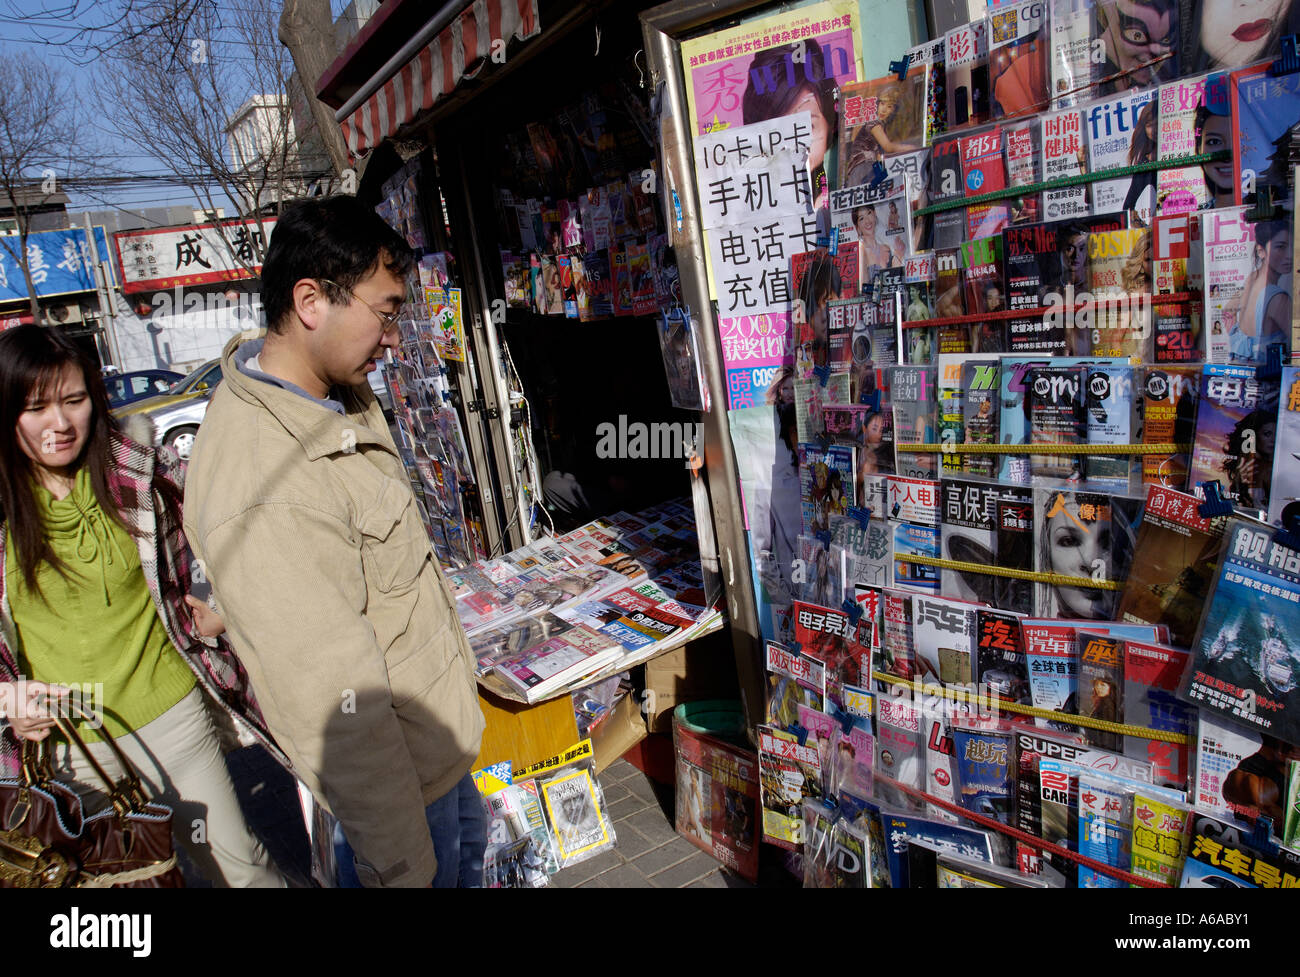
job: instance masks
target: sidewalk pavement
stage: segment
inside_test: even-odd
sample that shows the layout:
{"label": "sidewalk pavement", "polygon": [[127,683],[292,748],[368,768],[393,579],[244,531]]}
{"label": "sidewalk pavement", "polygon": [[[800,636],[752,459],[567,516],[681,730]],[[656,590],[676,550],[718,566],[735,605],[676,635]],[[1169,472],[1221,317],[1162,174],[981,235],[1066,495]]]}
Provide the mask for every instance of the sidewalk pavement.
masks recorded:
{"label": "sidewalk pavement", "polygon": [[[598,777],[616,834],[616,847],[555,874],[550,885],[561,888],[752,888],[749,882],[723,869],[721,863],[676,833],[674,826],[674,796],[672,787],[659,785],[622,758],[612,764]],[[310,852],[294,779],[260,747],[249,747],[229,753],[226,760],[244,813],[255,834],[261,839],[292,887],[310,887]]]}

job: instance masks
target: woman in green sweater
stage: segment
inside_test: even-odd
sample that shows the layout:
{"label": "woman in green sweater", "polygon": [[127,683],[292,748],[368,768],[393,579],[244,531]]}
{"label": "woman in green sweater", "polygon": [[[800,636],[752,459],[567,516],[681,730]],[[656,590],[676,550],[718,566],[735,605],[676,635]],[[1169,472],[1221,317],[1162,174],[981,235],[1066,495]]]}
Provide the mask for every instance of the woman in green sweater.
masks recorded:
{"label": "woman in green sweater", "polygon": [[[214,699],[237,716],[248,733],[264,733],[241,666],[215,637],[223,629],[219,618],[189,594],[189,551],[179,528],[184,469],[170,452],[137,444],[118,431],[97,369],[74,343],[43,327],[21,326],[0,334],[0,661],[0,716],[7,716],[8,730],[0,738],[0,768],[13,769],[18,739],[43,740],[54,725],[41,703],[66,699],[70,688],[84,693],[97,717],[78,726],[91,751],[114,778],[121,773],[97,730],[101,721],[140,771],[150,794],[173,808],[176,841],[206,879],[219,886],[280,886],[284,881],[245,824],[225,763],[210,700]],[[86,759],[64,742],[54,743],[55,772],[70,781],[91,813],[107,803]]]}

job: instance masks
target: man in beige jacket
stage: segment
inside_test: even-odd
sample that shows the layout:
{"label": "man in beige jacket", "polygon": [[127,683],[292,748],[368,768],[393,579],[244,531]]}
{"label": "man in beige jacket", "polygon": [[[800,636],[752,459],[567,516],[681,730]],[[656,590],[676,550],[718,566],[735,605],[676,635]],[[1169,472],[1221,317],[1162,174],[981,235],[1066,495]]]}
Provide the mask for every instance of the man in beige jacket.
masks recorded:
{"label": "man in beige jacket", "polygon": [[386,348],[397,344],[397,318],[413,261],[410,249],[373,211],[347,196],[294,204],[278,219],[263,268],[263,302],[269,329],[264,340],[246,334],[230,341],[223,354],[223,381],[212,398],[190,462],[184,509],[186,534],[206,572],[233,645],[247,669],[268,727],[318,801],[336,816],[345,835],[339,872],[343,883],[390,887],[471,884],[481,879],[484,819],[469,771],[479,749],[483,720],[476,693],[473,660],[450,593],[434,561],[403,466],[366,377]]}

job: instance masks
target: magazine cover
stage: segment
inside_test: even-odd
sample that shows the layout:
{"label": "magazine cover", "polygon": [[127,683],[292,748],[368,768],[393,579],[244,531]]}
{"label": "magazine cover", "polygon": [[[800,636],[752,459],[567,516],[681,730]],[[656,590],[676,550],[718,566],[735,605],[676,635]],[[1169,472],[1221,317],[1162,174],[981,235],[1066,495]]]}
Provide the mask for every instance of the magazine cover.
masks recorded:
{"label": "magazine cover", "polygon": [[[1087,444],[1086,383],[1086,366],[1039,366],[1031,369],[1026,377],[1026,401],[1029,418],[1029,445],[1052,444],[1075,445]],[[1029,459],[1030,472],[1035,479],[1044,478],[1062,481],[1077,481],[1082,479],[1085,456],[1064,454],[1030,454]]]}
{"label": "magazine cover", "polygon": [[793,607],[794,635],[800,646],[800,653],[823,663],[825,667],[827,699],[838,707],[843,705],[843,685],[866,686],[870,685],[870,621],[861,620],[856,626],[842,609],[823,607],[795,600]]}
{"label": "magazine cover", "polygon": [[918,150],[926,144],[925,132],[927,65],[910,63],[905,77],[901,82],[895,74],[869,81],[855,82],[841,86],[839,99],[840,113],[838,187],[845,188],[867,183],[872,179],[874,163],[883,161],[886,156]]}
{"label": "magazine cover", "polygon": [[1223,522],[1221,518],[1209,519],[1198,514],[1201,499],[1155,484],[1148,486],[1142,521],[1137,534],[1134,559],[1117,610],[1120,620],[1167,626],[1172,644],[1182,648],[1190,648],[1204,607],[1217,572],[1218,558],[1222,542]]}
{"label": "magazine cover", "polygon": [[801,653],[791,652],[778,643],[769,641],[765,645],[766,669],[768,675],[767,724],[784,730],[797,724],[799,706],[806,706],[820,711],[824,708],[826,683],[824,663]]}
{"label": "magazine cover", "polygon": [[1092,233],[1089,238],[1089,287],[1096,303],[1092,310],[1091,355],[1149,358],[1151,327],[1151,231],[1144,228]]}
{"label": "magazine cover", "polygon": [[[1040,130],[1037,117],[1003,122],[1003,151],[1006,169],[1006,179],[1008,187],[1025,187],[1042,181],[1041,143]],[[1042,195],[1038,193],[1028,193],[1009,201],[1010,212],[1009,219],[1012,224],[1031,224],[1042,220]]]}
{"label": "magazine cover", "polygon": [[604,319],[614,316],[614,306],[609,251],[603,249],[589,252],[582,257],[582,265],[588,294],[587,299],[588,319]]}
{"label": "magazine cover", "polygon": [[658,336],[665,369],[671,403],[676,408],[694,410],[706,410],[707,385],[703,376],[694,318],[689,316],[665,314],[658,319]]}
{"label": "magazine cover", "polygon": [[674,721],[674,740],[677,763],[675,822],[677,832],[744,878],[757,883],[759,846],[759,775],[756,755]]}
{"label": "magazine cover", "polygon": [[[1061,274],[1056,225],[1040,223],[1010,226],[1003,231],[1003,249],[1005,257],[1006,292],[1007,307],[1011,310],[1041,308],[1045,303],[1048,295],[1059,293]],[[1032,353],[1048,356],[1065,354],[1067,348],[1065,324],[1040,313],[1023,319],[1011,319],[1005,324],[1008,351],[1016,353]]]}
{"label": "magazine cover", "polygon": [[852,447],[847,445],[829,445],[824,451],[817,444],[800,444],[799,449],[799,462],[803,526],[806,536],[829,529],[829,516],[846,514],[849,506],[855,505],[855,490],[856,472]]}
{"label": "magazine cover", "polygon": [[[942,249],[935,252],[935,311],[938,318],[962,317],[967,312],[962,281],[962,253],[960,246],[949,249]],[[969,323],[949,323],[938,326],[936,335],[934,330],[926,330],[934,339],[927,338],[931,346],[923,352],[915,349],[917,339],[913,336],[909,337],[916,359],[908,362],[919,362],[922,355],[933,357],[935,340],[938,353],[968,353],[972,351],[974,327]]]}
{"label": "magazine cover", "polygon": [[[925,745],[923,741],[921,714],[907,702],[890,696],[878,696],[877,701],[876,773],[917,790],[925,790]],[[897,810],[919,811],[922,805],[920,801],[907,794],[877,780],[877,795],[881,802]]]}
{"label": "magazine cover", "polygon": [[763,840],[782,848],[798,850],[804,843],[804,830],[801,807],[805,797],[817,798],[821,797],[821,775],[819,755],[815,748],[801,746],[791,734],[763,726],[758,728],[759,742],[758,753]]}
{"label": "magazine cover", "polygon": [[[911,241],[905,187],[900,181],[887,179],[873,187],[866,183],[830,193],[831,220],[842,242],[856,242],[861,271],[860,280],[863,285],[870,285],[883,269],[903,266]],[[843,291],[836,297],[848,297],[858,291],[856,287],[849,291]]]}
{"label": "magazine cover", "polygon": [[1181,875],[1186,852],[1190,810],[1187,805],[1168,801],[1155,787],[1135,793],[1133,803],[1131,872],[1140,877],[1174,886]]}
{"label": "magazine cover", "polygon": [[979,19],[948,31],[945,35],[945,63],[947,94],[947,131],[983,124],[991,118],[989,75],[989,38],[986,20]]}
{"label": "magazine cover", "polygon": [[873,673],[877,675],[887,675],[911,681],[917,675],[912,635],[912,594],[894,589],[886,589],[883,595],[882,604],[883,637],[878,647],[880,657],[873,664]]}
{"label": "magazine cover", "polygon": [[1281,527],[1294,518],[1300,507],[1300,367],[1285,367],[1282,373],[1278,415],[1275,431],[1275,452],[1269,498],[1268,521]]}
{"label": "magazine cover", "polygon": [[989,49],[989,68],[992,118],[998,118],[1037,113],[1049,107],[1048,55],[1049,51],[1048,0],[1023,0],[1017,3],[1000,5],[988,11]]}
{"label": "magazine cover", "polygon": [[[930,150],[930,176],[929,199],[932,205],[964,198],[966,194],[962,170],[961,138],[955,135],[940,138],[935,141]],[[932,216],[930,246],[937,250],[942,249],[957,248],[967,236],[966,207],[954,207],[937,213]]]}
{"label": "magazine cover", "polygon": [[[1076,648],[1080,715],[1113,723],[1119,723],[1123,714],[1124,674],[1124,641],[1113,637],[1080,630],[1076,632]],[[1107,750],[1118,751],[1123,748],[1123,737],[1116,733],[1085,726],[1082,730],[1086,744]]]}
{"label": "magazine cover", "polygon": [[[1089,105],[1084,112],[1088,133],[1089,171],[1094,172],[1156,161],[1158,144],[1158,104],[1155,90],[1129,92]],[[1137,226],[1149,227],[1155,210],[1156,171],[1147,171],[1127,177],[1094,182],[1091,186],[1091,205],[1093,214],[1129,213]]]}
{"label": "magazine cover", "polygon": [[938,426],[939,442],[946,447],[941,456],[941,473],[947,475],[962,472],[964,457],[953,450],[964,440],[964,410],[963,355],[941,353],[938,358]]}
{"label": "magazine cover", "polygon": [[983,694],[1002,701],[1029,704],[1031,700],[1027,659],[1019,615],[1010,611],[981,609],[977,610],[976,659],[976,681]]}
{"label": "magazine cover", "polygon": [[911,562],[908,556],[920,556],[929,559],[939,559],[941,550],[938,527],[903,522],[893,525],[893,544],[894,566],[893,585],[898,588],[933,594],[939,591],[939,569],[931,565]]}
{"label": "magazine cover", "polygon": [[928,149],[921,149],[891,156],[884,160],[888,178],[904,185],[912,238],[908,242],[908,256],[924,251],[932,247],[931,240],[932,215],[919,215],[918,211],[929,205],[930,167],[930,154]]}
{"label": "magazine cover", "polygon": [[[1166,160],[1197,154],[1203,151],[1198,145],[1197,117],[1204,117],[1206,74],[1167,82],[1160,87],[1158,98],[1158,110],[1160,122],[1157,159]],[[1157,210],[1161,215],[1194,212],[1211,205],[1211,187],[1203,166],[1161,169],[1157,173]],[[1226,148],[1217,145],[1204,151]]]}
{"label": "magazine cover", "polygon": [[1203,295],[1195,295],[1191,301],[1162,304],[1158,296],[1202,290],[1203,278],[1199,214],[1158,215],[1153,226],[1152,283],[1154,308],[1153,359],[1154,363],[1186,363],[1200,361],[1203,357],[1200,337]]}
{"label": "magazine cover", "polygon": [[1297,19],[1300,14],[1291,3],[1275,4],[1264,10],[1230,0],[1180,0],[1181,41],[1180,71],[1185,74],[1228,69],[1275,56],[1279,53],[1281,37],[1300,30]]}
{"label": "magazine cover", "polygon": [[899,475],[917,478],[935,478],[938,474],[938,455],[909,452],[905,447],[910,444],[936,444],[937,410],[936,369],[932,367],[896,366],[890,372],[890,386],[896,459],[895,470]]}
{"label": "magazine cover", "polygon": [[[935,317],[936,257],[934,252],[924,252],[907,258],[903,275],[906,294],[903,302],[903,323],[922,322]],[[903,352],[907,364],[919,366],[933,365],[936,348],[936,329],[928,326],[902,326]],[[890,343],[893,362],[881,365],[893,365],[898,362],[897,340]]]}
{"label": "magazine cover", "polygon": [[1294,884],[1300,876],[1300,853],[1284,848],[1270,848],[1267,853],[1251,844],[1239,827],[1194,811],[1191,820],[1191,829],[1187,855],[1179,883],[1179,888],[1283,888]]}
{"label": "magazine cover", "polygon": [[1051,91],[1054,108],[1065,108],[1089,101],[1097,93],[1093,84],[1100,76],[1093,58],[1093,0],[1050,0],[1051,56],[1050,73]]}
{"label": "magazine cover", "polygon": [[923,43],[908,50],[909,66],[925,66],[927,70],[925,114],[924,124],[925,144],[929,145],[947,128],[946,111],[947,107],[945,57],[945,39],[941,37]]}
{"label": "magazine cover", "polygon": [[[1022,499],[1017,494],[1023,490],[1003,485],[1004,496],[997,501],[997,552],[999,567],[1033,572],[1035,562],[1034,520],[1032,494]],[[1028,580],[1006,577],[997,577],[995,585],[995,606],[1019,613],[1032,613],[1034,602],[1034,584]]]}
{"label": "magazine cover", "polygon": [[1180,35],[1178,9],[1175,3],[1130,4],[1125,0],[1097,0],[1094,6],[1094,63],[1098,41],[1104,52],[1104,60],[1099,66],[1100,82],[1097,93],[1106,95],[1131,89],[1150,88],[1187,72],[1179,70],[1177,52]]}
{"label": "magazine cover", "polygon": [[1232,72],[1230,76],[1233,131],[1233,164],[1238,203],[1253,204],[1261,188],[1268,188],[1276,203],[1290,202],[1294,195],[1288,183],[1291,175],[1290,144],[1293,131],[1300,122],[1300,77],[1286,74],[1270,75],[1268,64],[1259,64]]}
{"label": "magazine cover", "polygon": [[[1036,570],[1101,581],[1124,581],[1127,577],[1133,553],[1135,527],[1142,504],[1142,500],[1066,489],[1036,488],[1035,493],[1037,552]],[[1086,620],[1111,621],[1118,596],[1117,591],[1049,584],[1037,584],[1037,615],[1046,618],[1068,617]]]}
{"label": "magazine cover", "polygon": [[[1077,676],[1077,658],[1075,652],[1076,629],[1073,625],[1054,622],[1034,624],[1035,618],[1022,623],[1030,681],[1031,701],[1034,707],[1068,715],[1078,715]],[[1040,717],[1033,720],[1038,727],[1077,735],[1081,731],[1077,725]]]}
{"label": "magazine cover", "polygon": [[1124,723],[1188,736],[1188,742],[1178,744],[1133,736],[1125,737],[1124,752],[1127,757],[1151,762],[1156,784],[1183,791],[1189,784],[1191,748],[1188,744],[1195,741],[1196,711],[1176,699],[1176,692],[1188,659],[1188,652],[1146,642],[1126,640],[1124,656]]}
{"label": "magazine cover", "polygon": [[959,825],[904,814],[882,813],[887,843],[886,848],[892,888],[911,888],[908,853],[913,841],[925,842],[940,850],[987,863],[991,869],[995,863],[995,841],[990,833]]}
{"label": "magazine cover", "polygon": [[972,684],[974,672],[976,617],[976,606],[968,603],[918,595],[912,599],[914,653],[917,666],[917,677],[930,682],[938,681],[944,685],[958,684],[968,686]]}
{"label": "magazine cover", "polygon": [[752,19],[737,26],[684,41],[681,47],[690,125],[694,136],[760,122],[802,110],[821,114],[817,128],[825,127],[826,141],[816,143],[808,161],[816,210],[824,210],[831,177],[830,158],[838,144],[839,119],[833,95],[838,86],[862,79],[860,12],[853,0],[823,0],[800,9]]}
{"label": "magazine cover", "polygon": [[[1002,238],[1000,231],[989,236],[963,242],[961,248],[964,301],[967,314],[1006,311]],[[972,331],[973,353],[997,353],[1005,351],[1006,345],[1004,336],[1006,320],[992,319],[981,322]]]}
{"label": "magazine cover", "polygon": [[1137,491],[1141,483],[1141,457],[1134,455],[1106,455],[1100,447],[1108,444],[1125,445],[1140,443],[1142,425],[1140,411],[1142,404],[1134,383],[1140,368],[1131,365],[1115,366],[1086,366],[1087,444],[1098,446],[1098,451],[1085,457],[1085,476],[1090,485],[1108,491],[1123,493]]}
{"label": "magazine cover", "polygon": [[1219,481],[1224,499],[1246,509],[1259,509],[1267,488],[1260,483],[1264,463],[1259,434],[1273,417],[1264,409],[1254,367],[1212,364],[1208,363],[1202,369],[1189,485],[1198,497],[1205,498],[1200,482]]}
{"label": "magazine cover", "polygon": [[614,830],[602,806],[599,786],[587,768],[564,771],[551,778],[538,781],[557,857],[562,869],[612,847],[615,843]]}
{"label": "magazine cover", "polygon": [[[963,182],[966,196],[971,197],[1006,189],[1007,183],[1003,152],[1001,125],[993,125],[959,138]],[[1010,221],[1010,207],[1007,201],[996,201],[991,203],[973,204],[966,208],[967,221],[965,238],[985,238],[999,234]]]}
{"label": "magazine cover", "polygon": [[[1041,171],[1043,180],[1051,180],[1080,176],[1089,171],[1082,111],[1078,109],[1067,109],[1041,116]],[[1043,221],[1055,221],[1090,216],[1088,186],[1079,185],[1046,190],[1042,194]]]}
{"label": "magazine cover", "polygon": [[1253,353],[1251,331],[1257,317],[1252,315],[1249,306],[1249,285],[1255,278],[1255,226],[1244,219],[1247,207],[1229,207],[1204,212],[1200,219],[1203,275],[1205,294],[1204,302],[1205,334],[1204,358],[1206,363],[1224,363],[1241,360],[1243,353]]}
{"label": "magazine cover", "polygon": [[1203,710],[1196,713],[1195,807],[1231,823],[1252,828],[1261,815],[1271,819],[1273,835],[1281,831],[1287,814],[1285,806],[1288,767],[1300,759],[1300,748],[1238,723]]}
{"label": "magazine cover", "polygon": [[[1113,868],[1128,870],[1131,854],[1131,819],[1132,793],[1123,783],[1096,771],[1080,770],[1077,775],[1078,811],[1077,852]],[[1124,888],[1124,882],[1080,864],[1077,879],[1079,889]]]}
{"label": "magazine cover", "polygon": [[646,245],[634,240],[629,240],[626,245],[627,269],[633,305],[633,314],[640,316],[653,314],[656,308],[654,293],[654,276],[649,251]]}
{"label": "magazine cover", "polygon": [[[1000,362],[996,360],[967,360],[962,367],[964,430],[964,444],[997,444],[1000,432],[998,415],[1000,407]],[[995,477],[999,463],[995,455],[969,452],[962,455],[962,473],[988,477]]]}
{"label": "magazine cover", "polygon": [[1225,529],[1225,546],[1215,587],[1192,650],[1192,663],[1178,695],[1205,713],[1215,714],[1291,744],[1300,745],[1300,627],[1294,608],[1300,599],[1300,551],[1281,544],[1270,530],[1251,521],[1233,518]]}
{"label": "magazine cover", "polygon": [[[1196,409],[1201,369],[1197,366],[1171,366],[1162,368],[1153,366],[1142,368],[1143,420],[1142,444],[1191,444],[1195,435]],[[1142,456],[1144,483],[1161,485],[1180,492],[1187,489],[1190,453],[1179,452],[1170,454],[1146,454]]]}
{"label": "magazine cover", "polygon": [[[941,480],[941,538],[944,559],[994,566],[997,562],[996,537],[996,505],[1006,489],[994,483],[946,477]],[[943,568],[941,572],[941,591],[944,597],[994,604],[996,576]]]}

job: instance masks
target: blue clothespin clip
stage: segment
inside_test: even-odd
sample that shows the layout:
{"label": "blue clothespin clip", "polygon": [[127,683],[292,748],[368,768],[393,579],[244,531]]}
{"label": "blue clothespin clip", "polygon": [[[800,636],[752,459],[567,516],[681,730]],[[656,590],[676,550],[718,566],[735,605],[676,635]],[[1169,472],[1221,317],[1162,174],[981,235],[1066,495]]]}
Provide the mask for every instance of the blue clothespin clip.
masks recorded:
{"label": "blue clothespin clip", "polygon": [[441,394],[442,398],[445,403],[452,403],[452,397],[450,391],[442,391]]}
{"label": "blue clothespin clip", "polygon": [[1257,380],[1263,381],[1280,379],[1283,366],[1284,354],[1284,346],[1279,343],[1272,343],[1267,350],[1267,357],[1265,365],[1257,368]]}
{"label": "blue clothespin clip", "polygon": [[863,609],[861,605],[849,598],[845,598],[842,604],[842,608],[849,617],[853,626],[856,627],[861,619],[863,614]]}
{"label": "blue clothespin clip", "polygon": [[805,745],[808,734],[808,730],[800,725],[796,723],[788,727],[787,731],[796,736],[798,742],[801,746]]}
{"label": "blue clothespin clip", "polygon": [[847,515],[856,520],[863,529],[867,528],[873,511],[868,507],[849,506],[847,510]]}
{"label": "blue clothespin clip", "polygon": [[1205,500],[1198,508],[1199,513],[1202,517],[1209,518],[1220,515],[1231,515],[1234,510],[1232,504],[1223,498],[1221,485],[1218,480],[1197,483],[1205,495]]}
{"label": "blue clothespin clip", "polygon": [[869,183],[870,187],[874,188],[882,182],[888,177],[888,172],[882,161],[877,160],[873,164],[873,173],[872,178]]}
{"label": "blue clothespin clip", "polygon": [[832,256],[837,255],[840,235],[839,227],[832,227],[830,234],[828,252]]}
{"label": "blue clothespin clip", "polygon": [[899,60],[891,61],[889,65],[889,72],[897,76],[899,81],[905,81],[910,61],[910,54],[905,53]]}
{"label": "blue clothespin clip", "polygon": [[1300,52],[1298,48],[1297,35],[1291,34],[1282,37],[1280,46],[1281,56],[1269,66],[1268,72],[1269,76],[1278,76],[1300,72]]}
{"label": "blue clothespin clip", "polygon": [[878,389],[869,394],[863,393],[860,398],[860,404],[867,406],[874,412],[880,411],[881,391]]}
{"label": "blue clothespin clip", "polygon": [[815,367],[812,372],[817,378],[821,387],[826,387],[830,376],[830,369],[829,365]]}
{"label": "blue clothespin clip", "polygon": [[1246,839],[1246,844],[1267,856],[1277,855],[1278,847],[1271,839],[1272,829],[1272,818],[1262,814],[1257,816],[1254,826]]}
{"label": "blue clothespin clip", "polygon": [[1300,551],[1300,504],[1293,502],[1283,508],[1281,515],[1283,527],[1276,531],[1273,537],[1274,542],[1293,550]]}
{"label": "blue clothespin clip", "polygon": [[797,656],[801,653],[802,644],[796,640],[793,640],[788,643],[788,649],[790,653]]}
{"label": "blue clothespin clip", "polygon": [[814,534],[816,539],[821,543],[825,549],[829,549],[831,542],[831,533],[827,530],[821,530]]}
{"label": "blue clothespin clip", "polygon": [[901,511],[901,507],[900,503],[895,502],[891,509],[891,516],[897,517]]}

